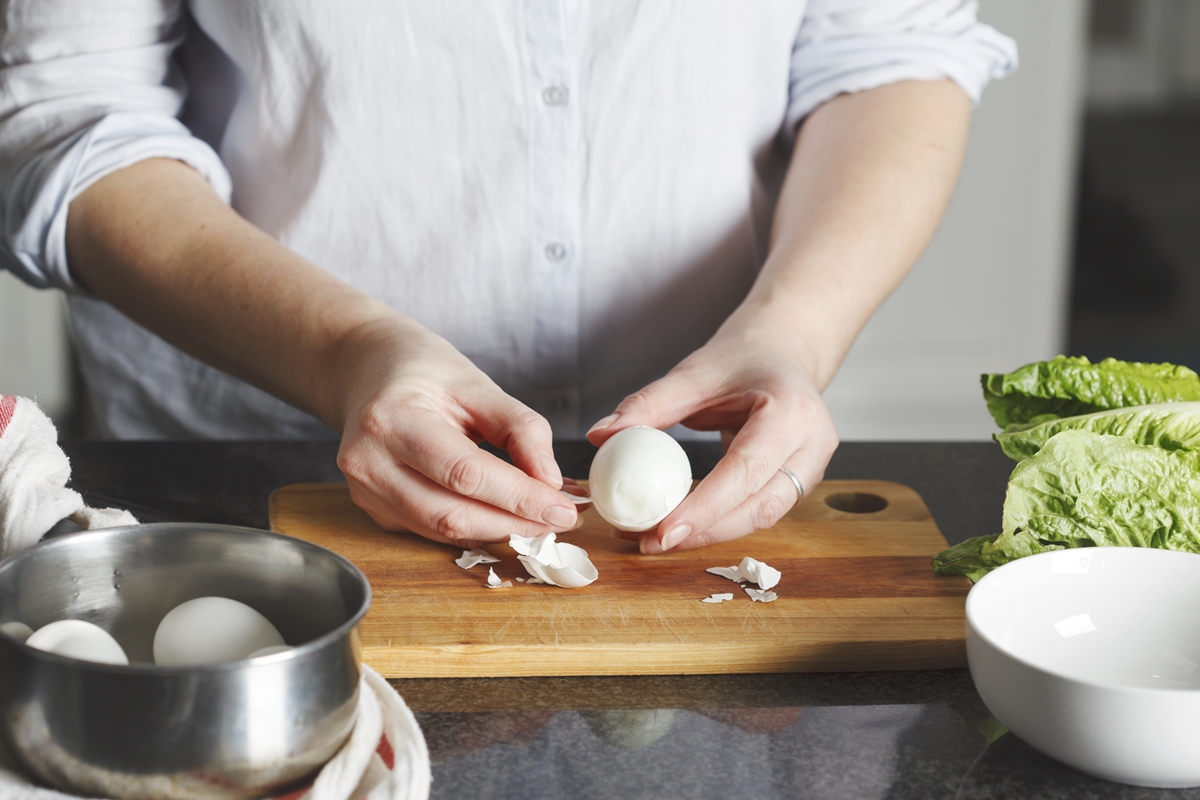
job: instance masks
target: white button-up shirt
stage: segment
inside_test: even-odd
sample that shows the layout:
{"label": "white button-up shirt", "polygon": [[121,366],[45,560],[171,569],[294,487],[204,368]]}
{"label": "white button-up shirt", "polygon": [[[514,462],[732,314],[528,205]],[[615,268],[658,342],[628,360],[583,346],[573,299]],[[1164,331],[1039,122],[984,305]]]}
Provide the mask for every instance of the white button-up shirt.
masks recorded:
{"label": "white button-up shirt", "polygon": [[835,96],[905,79],[952,78],[976,101],[986,83],[1015,68],[1014,43],[975,19],[975,2],[959,0],[259,0],[9,0],[0,59],[0,264],[31,284],[66,289],[82,365],[107,431],[118,437],[288,437],[330,434],[318,421],[171,348],[74,284],[64,250],[68,202],[101,176],[144,158],[170,156],[192,165],[242,215],[295,251],[444,336],[508,391],[548,417],[558,436],[572,437],[704,343],[746,294],[765,257],[774,203],[796,127],[817,105]]}

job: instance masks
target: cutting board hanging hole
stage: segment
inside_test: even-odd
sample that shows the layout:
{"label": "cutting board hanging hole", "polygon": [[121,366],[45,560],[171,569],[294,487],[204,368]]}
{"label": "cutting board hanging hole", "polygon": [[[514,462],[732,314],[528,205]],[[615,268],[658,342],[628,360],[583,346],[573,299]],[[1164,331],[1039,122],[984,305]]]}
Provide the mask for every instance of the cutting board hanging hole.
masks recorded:
{"label": "cutting board hanging hole", "polygon": [[859,514],[873,513],[881,511],[888,507],[887,499],[879,495],[868,493],[855,492],[851,493],[840,493],[827,496],[824,501],[828,506],[836,510],[848,513]]}

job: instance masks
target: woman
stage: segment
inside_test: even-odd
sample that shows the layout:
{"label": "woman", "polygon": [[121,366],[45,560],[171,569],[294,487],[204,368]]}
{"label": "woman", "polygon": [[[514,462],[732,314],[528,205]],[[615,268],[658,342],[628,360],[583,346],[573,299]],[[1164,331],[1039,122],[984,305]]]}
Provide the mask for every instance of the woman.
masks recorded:
{"label": "woman", "polygon": [[[727,454],[688,499],[640,542],[643,553],[702,546],[771,525],[820,479],[838,440],[820,396],[867,318],[898,283],[931,237],[958,175],[972,99],[1016,65],[1013,43],[977,21],[968,0],[781,0],[775,3],[565,2],[319,2],[180,0],[12,0],[0,53],[0,206],[4,265],[31,284],[66,289],[84,372],[108,432],[116,437],[296,437],[340,433],[339,461],[355,499],[380,525],[463,545],[578,525],[551,450],[551,436],[587,435],[595,445],[632,424],[720,432]],[[511,466],[475,446],[482,439],[509,451]]]}

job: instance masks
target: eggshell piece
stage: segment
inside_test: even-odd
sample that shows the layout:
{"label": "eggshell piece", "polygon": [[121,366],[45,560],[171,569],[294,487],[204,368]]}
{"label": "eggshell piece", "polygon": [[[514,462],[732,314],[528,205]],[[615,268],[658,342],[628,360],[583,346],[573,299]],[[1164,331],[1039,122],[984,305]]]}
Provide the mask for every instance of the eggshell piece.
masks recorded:
{"label": "eggshell piece", "polygon": [[33,631],[28,625],[18,621],[12,621],[0,625],[0,632],[20,642],[24,642],[32,635]]}
{"label": "eggshell piece", "polygon": [[736,567],[716,567],[706,568],[707,572],[726,578],[732,581],[757,583],[762,591],[770,590],[779,583],[781,576],[780,571],[756,559],[745,557]]}
{"label": "eggshell piece", "polygon": [[594,507],[602,518],[621,531],[644,531],[653,528],[678,506],[690,491],[692,478],[690,463],[682,447],[667,433],[650,427],[636,426],[619,432],[606,441],[596,453],[589,474],[589,489]]}
{"label": "eggshell piece", "polygon": [[597,580],[598,572],[583,549],[575,545],[556,541],[556,534],[551,532],[535,537],[525,537],[515,534],[510,535],[510,544],[529,574],[537,581],[565,588],[581,588]]}
{"label": "eggshell piece", "polygon": [[747,587],[743,587],[746,593],[753,602],[772,602],[778,598],[776,592]]}
{"label": "eggshell piece", "polygon": [[219,597],[200,597],[183,603],[171,610],[160,623],[155,633],[153,648],[155,663],[162,666],[193,666],[242,660],[265,648],[285,645],[283,638],[269,620],[250,606],[231,599]]}
{"label": "eggshell piece", "polygon": [[544,571],[548,577],[548,581],[558,586],[566,588],[579,588],[589,585],[597,579],[598,572],[590,560],[585,550],[575,545],[560,542],[556,548],[561,566],[545,566]]}
{"label": "eggshell piece", "polygon": [[494,571],[494,568],[489,568],[488,578],[486,584],[487,588],[512,588],[512,582],[507,580],[501,580]]}
{"label": "eggshell piece", "polygon": [[92,623],[81,620],[60,620],[41,627],[24,642],[30,647],[63,656],[96,663],[128,665],[129,661],[122,647],[106,630]]}
{"label": "eggshell piece", "polygon": [[462,554],[455,562],[462,569],[469,569],[479,564],[486,564],[497,563],[501,560],[481,548],[464,550]]}

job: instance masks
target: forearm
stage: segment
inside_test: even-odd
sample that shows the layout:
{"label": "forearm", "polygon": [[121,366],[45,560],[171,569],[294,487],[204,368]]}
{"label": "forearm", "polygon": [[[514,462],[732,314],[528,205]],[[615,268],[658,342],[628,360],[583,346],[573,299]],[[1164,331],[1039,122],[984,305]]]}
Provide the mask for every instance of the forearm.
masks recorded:
{"label": "forearm", "polygon": [[148,159],[109,175],[80,194],[70,205],[66,236],[68,259],[75,279],[125,314],[187,352],[284,399],[340,429],[344,413],[330,379],[340,363],[339,350],[354,336],[403,325],[403,318],[282,246],[223,204],[198,174],[180,162]]}
{"label": "forearm", "polygon": [[815,111],[801,128],[776,211],[769,256],[751,292],[727,325],[740,326],[750,336],[777,343],[786,341],[821,391],[827,386],[866,321],[902,279],[931,239],[956,183],[966,144],[970,110],[968,97],[951,81],[912,81],[836,98]]}

